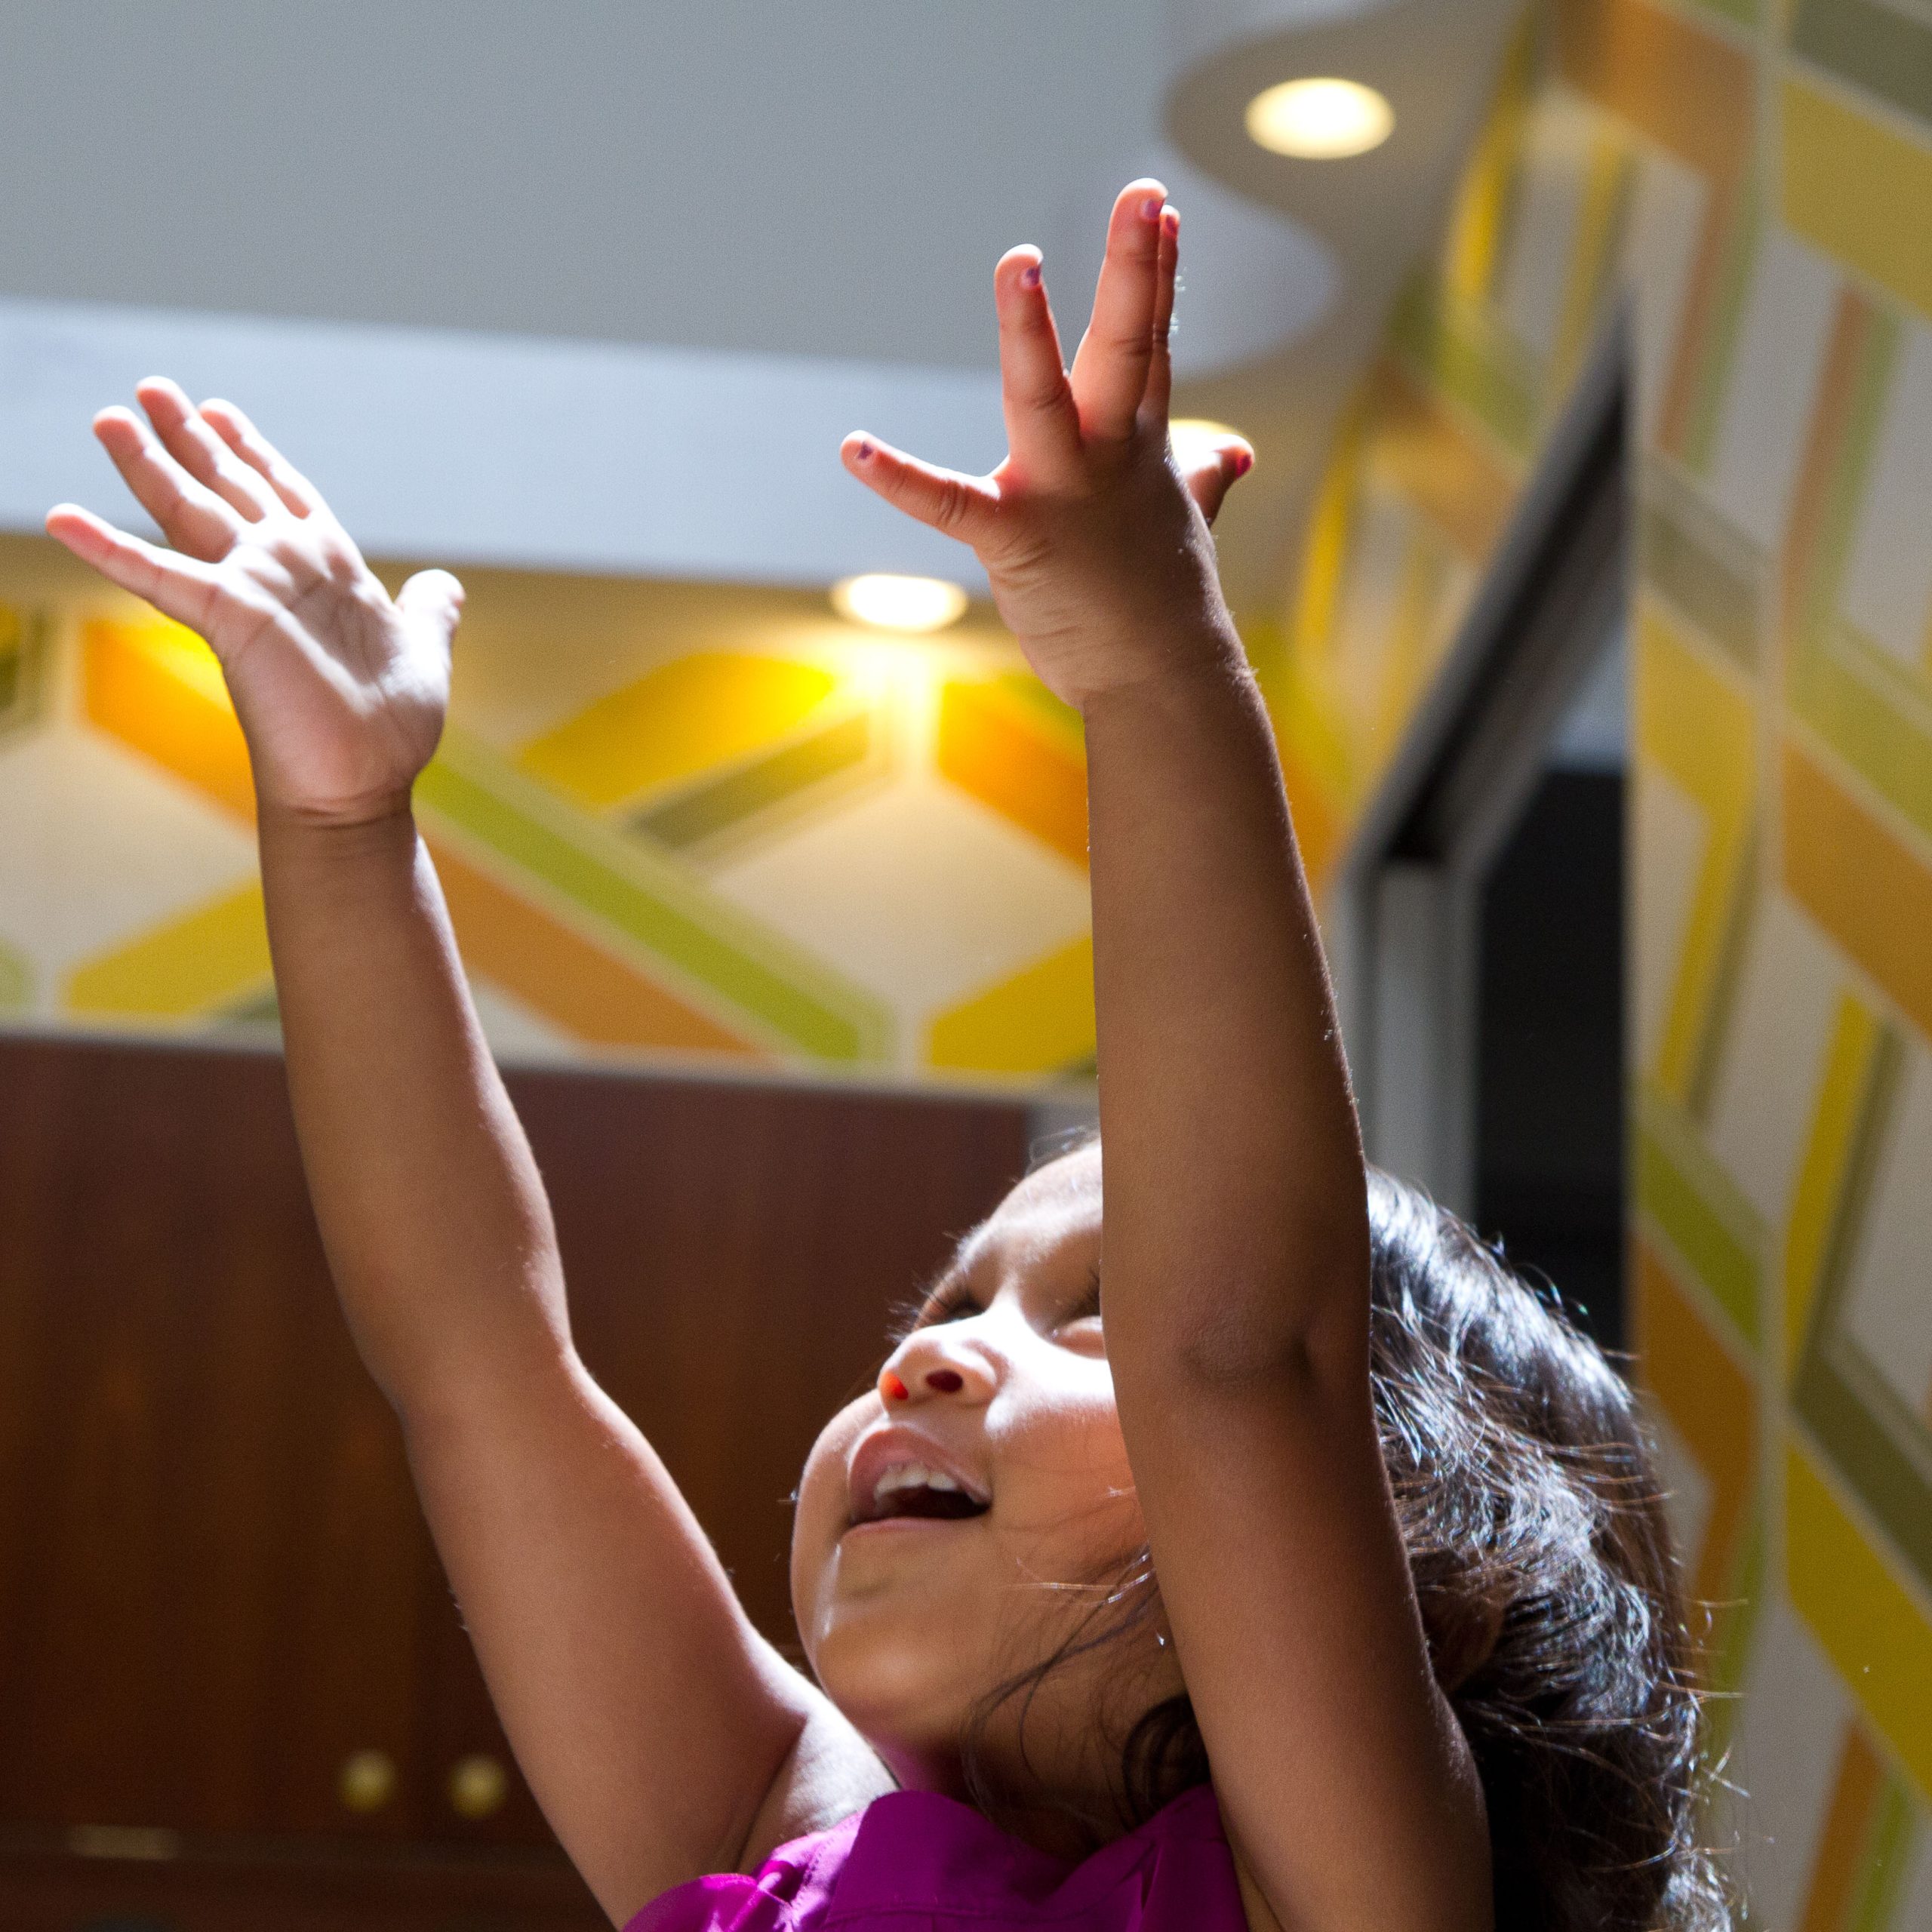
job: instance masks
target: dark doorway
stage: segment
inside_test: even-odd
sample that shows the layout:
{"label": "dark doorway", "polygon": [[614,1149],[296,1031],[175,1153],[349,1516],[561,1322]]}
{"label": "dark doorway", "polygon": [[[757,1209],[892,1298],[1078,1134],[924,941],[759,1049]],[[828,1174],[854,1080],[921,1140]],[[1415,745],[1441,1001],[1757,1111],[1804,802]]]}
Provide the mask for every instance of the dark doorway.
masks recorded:
{"label": "dark doorway", "polygon": [[1558,768],[1546,774],[1500,855],[1482,892],[1477,1029],[1475,1221],[1485,1234],[1502,1239],[1515,1266],[1549,1280],[1604,1346],[1623,1346],[1623,778],[1620,771]]}

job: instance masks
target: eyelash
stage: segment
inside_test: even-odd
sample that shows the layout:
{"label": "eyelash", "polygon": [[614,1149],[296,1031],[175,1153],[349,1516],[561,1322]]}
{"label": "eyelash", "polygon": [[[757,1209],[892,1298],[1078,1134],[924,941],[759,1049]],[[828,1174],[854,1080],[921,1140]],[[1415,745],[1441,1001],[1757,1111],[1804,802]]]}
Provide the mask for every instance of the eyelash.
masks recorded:
{"label": "eyelash", "polygon": [[[984,1312],[983,1306],[962,1284],[938,1291],[921,1302],[903,1309],[889,1331],[889,1339],[895,1348],[916,1330],[969,1318]],[[1063,1317],[1061,1326],[1084,1318],[1100,1318],[1100,1281],[1097,1265],[1090,1270],[1087,1291]]]}

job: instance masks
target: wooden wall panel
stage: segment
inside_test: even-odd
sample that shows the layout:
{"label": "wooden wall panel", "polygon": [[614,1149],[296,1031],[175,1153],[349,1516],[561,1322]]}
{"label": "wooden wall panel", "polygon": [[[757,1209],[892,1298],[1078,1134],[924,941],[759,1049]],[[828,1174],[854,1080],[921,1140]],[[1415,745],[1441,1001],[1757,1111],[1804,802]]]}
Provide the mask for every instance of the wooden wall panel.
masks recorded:
{"label": "wooden wall panel", "polygon": [[[274,1838],[345,1847],[547,1847],[549,1835],[519,1780],[489,1820],[464,1820],[448,1802],[449,1769],[467,1753],[509,1758],[417,1512],[394,1420],[354,1355],[331,1290],[303,1186],[278,1058],[272,1056],[0,1040],[0,1844],[39,1859],[71,1827],[168,1827],[189,1853]],[[543,1072],[512,1081],[555,1201],[580,1346],[595,1371],[650,1433],[708,1526],[760,1626],[789,1642],[787,1497],[816,1428],[878,1365],[885,1314],[943,1260],[949,1239],[989,1208],[1024,1162],[1025,1114],[1009,1106]],[[373,1748],[398,1767],[395,1796],[366,1815],[346,1810],[338,1789],[344,1759]]]}

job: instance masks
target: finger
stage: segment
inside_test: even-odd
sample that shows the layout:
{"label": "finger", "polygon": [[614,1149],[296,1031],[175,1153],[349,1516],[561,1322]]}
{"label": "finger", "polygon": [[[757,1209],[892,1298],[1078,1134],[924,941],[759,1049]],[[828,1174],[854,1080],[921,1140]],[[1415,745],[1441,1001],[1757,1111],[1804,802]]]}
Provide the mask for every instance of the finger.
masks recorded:
{"label": "finger", "polygon": [[87,510],[71,504],[61,504],[48,512],[45,525],[49,534],[115,584],[149,602],[166,615],[205,635],[213,614],[217,593],[217,574],[211,565],[174,552],[164,550],[118,530]]}
{"label": "finger", "polygon": [[242,463],[203,420],[187,395],[176,383],[165,378],[149,378],[137,385],[136,393],[162,445],[186,472],[248,521],[260,521],[278,506],[276,499],[263,478]]}
{"label": "finger", "polygon": [[1096,292],[1091,318],[1075,360],[1072,382],[1084,433],[1108,440],[1123,440],[1133,432],[1146,388],[1153,346],[1161,254],[1164,235],[1165,189],[1156,180],[1145,179],[1131,183],[1118,197],[1110,219],[1106,251]]}
{"label": "finger", "polygon": [[225,555],[239,536],[242,521],[227,503],[189,475],[158,441],[146,423],[131,410],[117,406],[101,411],[94,420],[94,432],[131,491],[178,552],[210,561]]}
{"label": "finger", "polygon": [[1155,312],[1150,343],[1150,361],[1146,390],[1139,414],[1144,425],[1165,426],[1170,406],[1172,383],[1171,334],[1177,281],[1178,238],[1180,221],[1179,211],[1170,205],[1162,211],[1159,251],[1157,262]]}
{"label": "finger", "polygon": [[840,453],[848,470],[890,503],[921,522],[975,546],[990,535],[999,497],[989,480],[940,468],[909,456],[861,433],[847,437]]}
{"label": "finger", "polygon": [[248,416],[237,405],[223,399],[211,399],[202,405],[201,415],[235,454],[269,481],[283,504],[294,515],[306,518],[325,507],[320,494],[260,433]]}
{"label": "finger", "polygon": [[1003,409],[1011,454],[1023,475],[1048,483],[1071,481],[1078,475],[1081,457],[1079,423],[1042,275],[1039,250],[1027,245],[1010,251],[995,268],[995,288],[998,324]]}
{"label": "finger", "polygon": [[1226,441],[1214,451],[1189,466],[1184,475],[1185,485],[1209,523],[1213,524],[1228,491],[1254,466],[1253,450],[1243,439]]}
{"label": "finger", "polygon": [[394,598],[397,611],[437,638],[447,652],[461,614],[466,595],[463,585],[452,574],[434,568],[415,574],[403,584]]}

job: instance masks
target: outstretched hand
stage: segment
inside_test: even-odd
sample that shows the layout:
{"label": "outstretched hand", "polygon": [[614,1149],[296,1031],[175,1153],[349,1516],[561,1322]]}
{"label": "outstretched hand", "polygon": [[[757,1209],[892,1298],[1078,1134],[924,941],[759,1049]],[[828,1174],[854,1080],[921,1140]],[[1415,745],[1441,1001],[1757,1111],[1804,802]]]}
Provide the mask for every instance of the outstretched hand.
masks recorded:
{"label": "outstretched hand", "polygon": [[1171,331],[1180,222],[1158,182],[1143,179],[1124,189],[1115,204],[1091,322],[1069,372],[1065,367],[1036,248],[1014,248],[998,264],[995,279],[1008,456],[989,475],[971,476],[932,466],[860,433],[847,438],[841,452],[850,471],[906,514],[971,545],[986,569],[1000,612],[1044,682],[1070,704],[1183,665],[1199,648],[1232,635],[1219,589],[1208,525],[1228,488],[1252,465],[1252,451],[1240,438],[1226,438],[1183,473],[1168,443]]}
{"label": "outstretched hand", "polygon": [[363,823],[406,806],[411,781],[435,750],[447,703],[452,637],[462,605],[462,586],[445,571],[419,573],[392,599],[312,486],[278,454],[233,405],[211,401],[198,409],[173,382],[150,378],[136,391],[148,420],[122,407],[102,411],[94,430],[132,492],[173,546],[166,550],[119,530],[84,509],[63,503],[48,515],[48,532],[109,579],[200,634],[218,657],[248,740],[260,805],[330,823]]}

